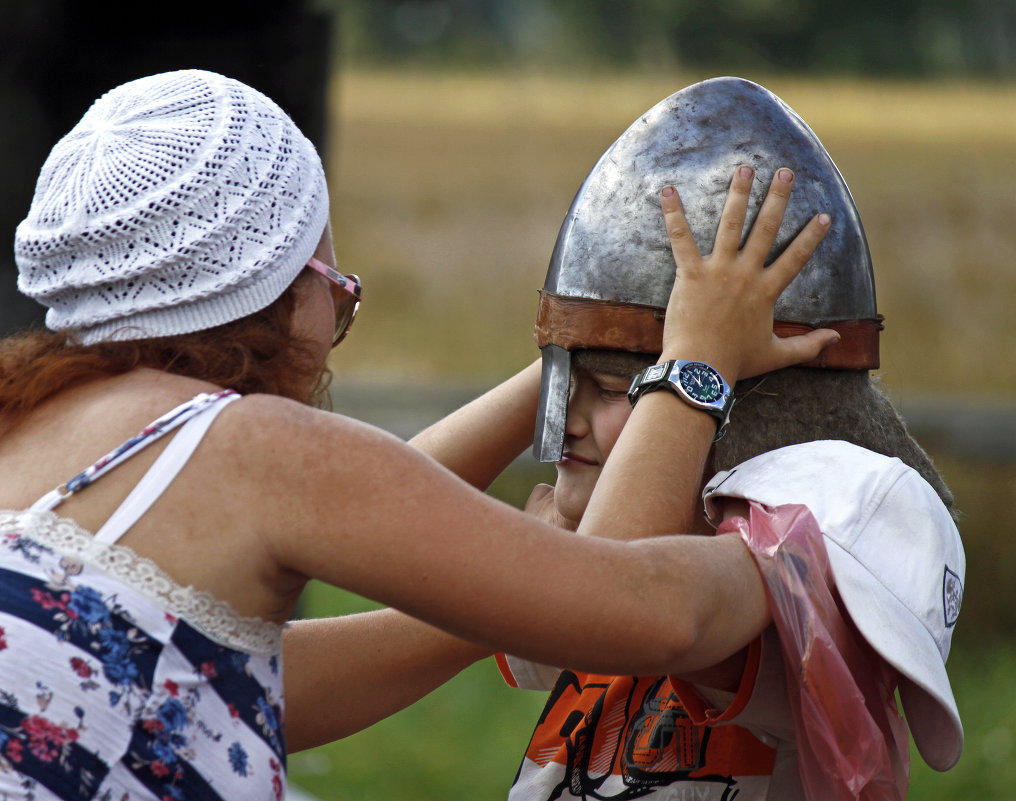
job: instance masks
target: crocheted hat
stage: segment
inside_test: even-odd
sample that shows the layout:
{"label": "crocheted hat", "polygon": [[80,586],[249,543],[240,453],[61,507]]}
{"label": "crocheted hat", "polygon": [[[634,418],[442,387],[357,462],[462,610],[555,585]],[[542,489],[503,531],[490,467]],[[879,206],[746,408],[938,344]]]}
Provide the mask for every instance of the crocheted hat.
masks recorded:
{"label": "crocheted hat", "polygon": [[151,76],[124,84],[98,99],[74,128],[54,146],[41,171],[28,217],[17,227],[15,247],[20,291],[48,307],[47,328],[71,333],[83,344],[176,335],[213,327],[253,314],[279,297],[308,262],[326,226],[329,205],[324,170],[314,146],[272,100],[240,82],[208,71],[186,70]]}

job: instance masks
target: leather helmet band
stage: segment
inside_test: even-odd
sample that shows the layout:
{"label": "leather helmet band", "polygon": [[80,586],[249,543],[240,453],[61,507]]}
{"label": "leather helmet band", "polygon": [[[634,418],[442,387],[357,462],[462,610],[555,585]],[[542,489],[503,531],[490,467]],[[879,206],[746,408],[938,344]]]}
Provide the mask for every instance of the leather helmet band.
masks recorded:
{"label": "leather helmet band", "polygon": [[[620,350],[654,354],[661,353],[665,311],[653,306],[559,295],[542,289],[534,335],[539,348],[552,343],[567,350],[586,349]],[[825,348],[817,358],[801,365],[819,368],[869,370],[879,368],[879,334],[883,327],[883,316],[873,319],[851,320],[824,323],[821,327],[833,329],[840,333],[841,341]],[[802,323],[775,321],[774,334],[784,337],[805,333],[818,327]]]}

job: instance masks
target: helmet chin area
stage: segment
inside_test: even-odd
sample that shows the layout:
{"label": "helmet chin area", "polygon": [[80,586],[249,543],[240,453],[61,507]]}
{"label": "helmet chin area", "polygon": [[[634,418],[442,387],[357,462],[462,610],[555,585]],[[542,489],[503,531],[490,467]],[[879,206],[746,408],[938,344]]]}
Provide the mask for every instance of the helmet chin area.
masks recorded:
{"label": "helmet chin area", "polygon": [[558,345],[548,344],[541,349],[542,357],[541,385],[534,440],[533,455],[539,462],[556,462],[560,460],[563,452],[571,368],[571,353]]}

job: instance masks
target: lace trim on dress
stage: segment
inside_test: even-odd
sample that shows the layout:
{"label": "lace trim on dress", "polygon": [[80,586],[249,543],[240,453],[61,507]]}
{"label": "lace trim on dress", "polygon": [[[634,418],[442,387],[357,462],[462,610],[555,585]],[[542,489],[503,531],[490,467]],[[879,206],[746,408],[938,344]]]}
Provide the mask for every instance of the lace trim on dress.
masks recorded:
{"label": "lace trim on dress", "polygon": [[217,599],[210,592],[182,586],[150,559],[140,556],[128,546],[96,543],[92,534],[72,520],[47,511],[0,511],[0,533],[20,535],[49,547],[63,555],[77,559],[123,582],[197,628],[211,639],[229,647],[262,654],[279,653],[281,649],[282,626],[271,621],[239,615],[227,602]]}

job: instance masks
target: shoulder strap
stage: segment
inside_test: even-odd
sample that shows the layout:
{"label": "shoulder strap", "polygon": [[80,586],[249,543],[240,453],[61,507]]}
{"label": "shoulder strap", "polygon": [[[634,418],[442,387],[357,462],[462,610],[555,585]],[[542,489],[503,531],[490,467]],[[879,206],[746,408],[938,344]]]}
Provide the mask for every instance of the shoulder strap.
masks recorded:
{"label": "shoulder strap", "polygon": [[232,390],[223,390],[212,394],[203,393],[182,404],[151,423],[135,436],[131,438],[71,479],[40,498],[29,508],[33,511],[51,511],[69,496],[83,489],[140,450],[202,412],[207,407],[226,397],[240,397]]}
{"label": "shoulder strap", "polygon": [[158,499],[188,461],[219,413],[231,402],[238,399],[239,395],[234,394],[220,398],[213,404],[205,407],[197,414],[188,420],[123,502],[93,537],[96,542],[111,544],[117,542]]}

